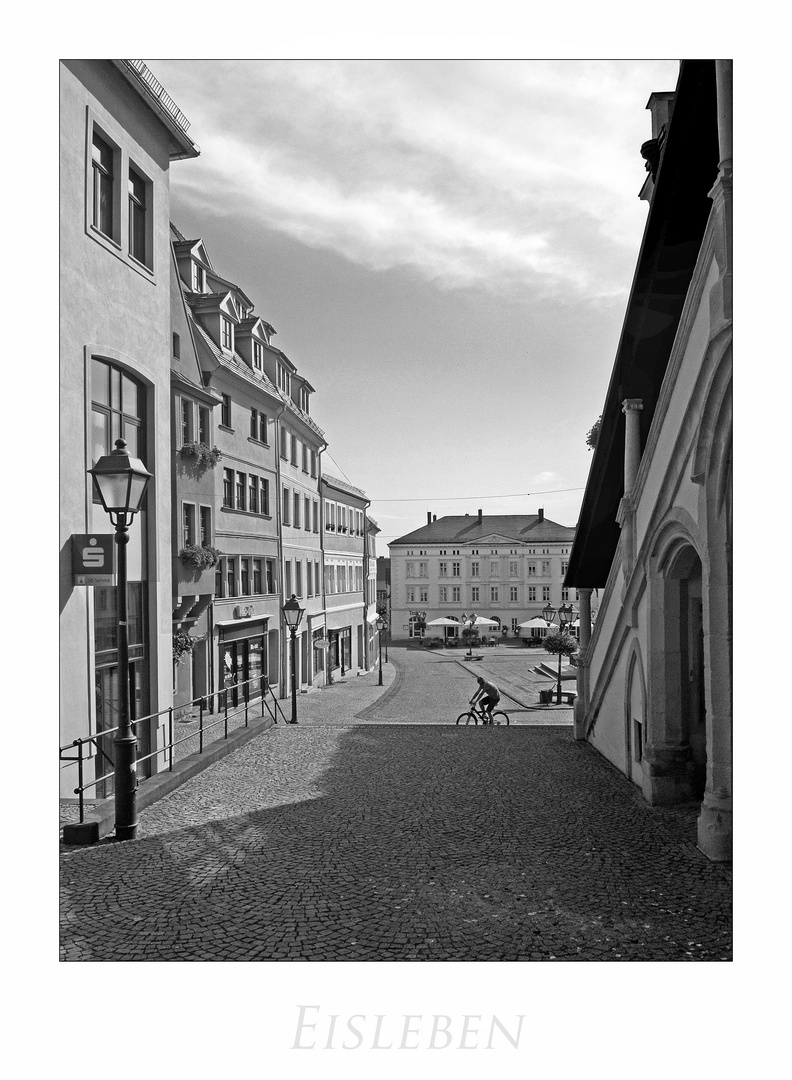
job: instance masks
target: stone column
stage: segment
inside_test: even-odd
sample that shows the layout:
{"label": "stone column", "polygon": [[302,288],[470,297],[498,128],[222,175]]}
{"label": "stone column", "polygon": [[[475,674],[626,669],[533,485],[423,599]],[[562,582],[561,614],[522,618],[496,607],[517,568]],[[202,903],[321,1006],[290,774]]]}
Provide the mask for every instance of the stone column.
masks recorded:
{"label": "stone column", "polygon": [[642,399],[625,399],[622,406],[622,410],[626,417],[625,426],[624,486],[625,497],[631,494],[634,486],[641,457],[640,446],[640,419],[639,414],[643,407]]}
{"label": "stone column", "polygon": [[580,650],[578,656],[577,679],[577,695],[574,708],[574,739],[583,741],[586,737],[586,727],[589,698],[589,666],[590,662],[588,652],[591,636],[591,599],[592,589],[582,589],[578,591],[579,601],[579,620]]}

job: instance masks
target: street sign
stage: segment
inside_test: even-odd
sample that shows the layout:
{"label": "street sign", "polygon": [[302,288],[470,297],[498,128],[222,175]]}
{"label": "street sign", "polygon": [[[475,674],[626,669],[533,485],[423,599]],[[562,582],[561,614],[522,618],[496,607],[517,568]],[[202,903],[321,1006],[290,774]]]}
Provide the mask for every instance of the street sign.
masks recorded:
{"label": "street sign", "polygon": [[316,639],[313,643],[315,649],[325,650],[329,648],[329,640],[322,638],[320,639]]}
{"label": "street sign", "polygon": [[72,557],[73,585],[78,586],[93,586],[100,585],[111,586],[116,584],[115,561],[115,543],[113,534],[72,534]]}

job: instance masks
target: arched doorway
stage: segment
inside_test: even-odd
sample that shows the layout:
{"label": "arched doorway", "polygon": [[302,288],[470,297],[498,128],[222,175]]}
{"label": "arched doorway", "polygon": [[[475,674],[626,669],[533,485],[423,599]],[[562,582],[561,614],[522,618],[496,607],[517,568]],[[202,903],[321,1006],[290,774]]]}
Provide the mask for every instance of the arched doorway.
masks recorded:
{"label": "arched doorway", "polygon": [[696,549],[683,538],[678,538],[666,550],[653,576],[652,590],[650,683],[651,687],[650,729],[644,749],[642,766],[644,794],[652,804],[667,804],[701,800],[706,784],[707,737],[705,691],[702,565]]}

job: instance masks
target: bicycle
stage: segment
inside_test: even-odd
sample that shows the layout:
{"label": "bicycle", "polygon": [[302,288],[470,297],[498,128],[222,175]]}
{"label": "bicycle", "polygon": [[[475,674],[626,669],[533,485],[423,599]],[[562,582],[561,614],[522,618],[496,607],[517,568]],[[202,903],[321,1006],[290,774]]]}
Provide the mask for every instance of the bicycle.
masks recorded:
{"label": "bicycle", "polygon": [[456,720],[457,725],[463,724],[467,725],[472,723],[478,725],[480,719],[484,726],[492,725],[497,726],[505,725],[509,726],[509,717],[505,712],[498,710],[494,710],[491,715],[491,719],[489,719],[481,706],[473,706],[468,710],[459,715]]}

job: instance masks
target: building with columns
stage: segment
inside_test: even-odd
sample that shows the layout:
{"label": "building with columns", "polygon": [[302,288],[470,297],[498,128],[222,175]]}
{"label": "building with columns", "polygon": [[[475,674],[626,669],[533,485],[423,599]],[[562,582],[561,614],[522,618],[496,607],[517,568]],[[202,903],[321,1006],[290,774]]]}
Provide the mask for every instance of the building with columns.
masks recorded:
{"label": "building with columns", "polygon": [[[581,632],[574,735],[589,742],[639,786],[650,805],[698,804],[696,843],[711,860],[730,859],[732,828],[732,653],[731,558],[732,540],[732,396],[731,61],[682,61],[676,91],[651,96],[652,137],[641,149],[649,174],[640,194],[649,204],[648,217],[565,582],[580,592]],[[602,590],[598,618],[592,628],[588,599],[592,589]]]}
{"label": "building with columns", "polygon": [[459,630],[449,626],[447,635],[458,636],[462,629],[462,615],[473,613],[496,621],[494,632],[519,637],[518,625],[540,615],[546,604],[577,603],[577,591],[564,585],[575,529],[546,519],[542,508],[535,515],[484,515],[480,508],[476,514],[439,518],[428,512],[426,525],[390,542],[390,636],[395,640],[424,636],[424,624],[440,617],[459,622]]}

